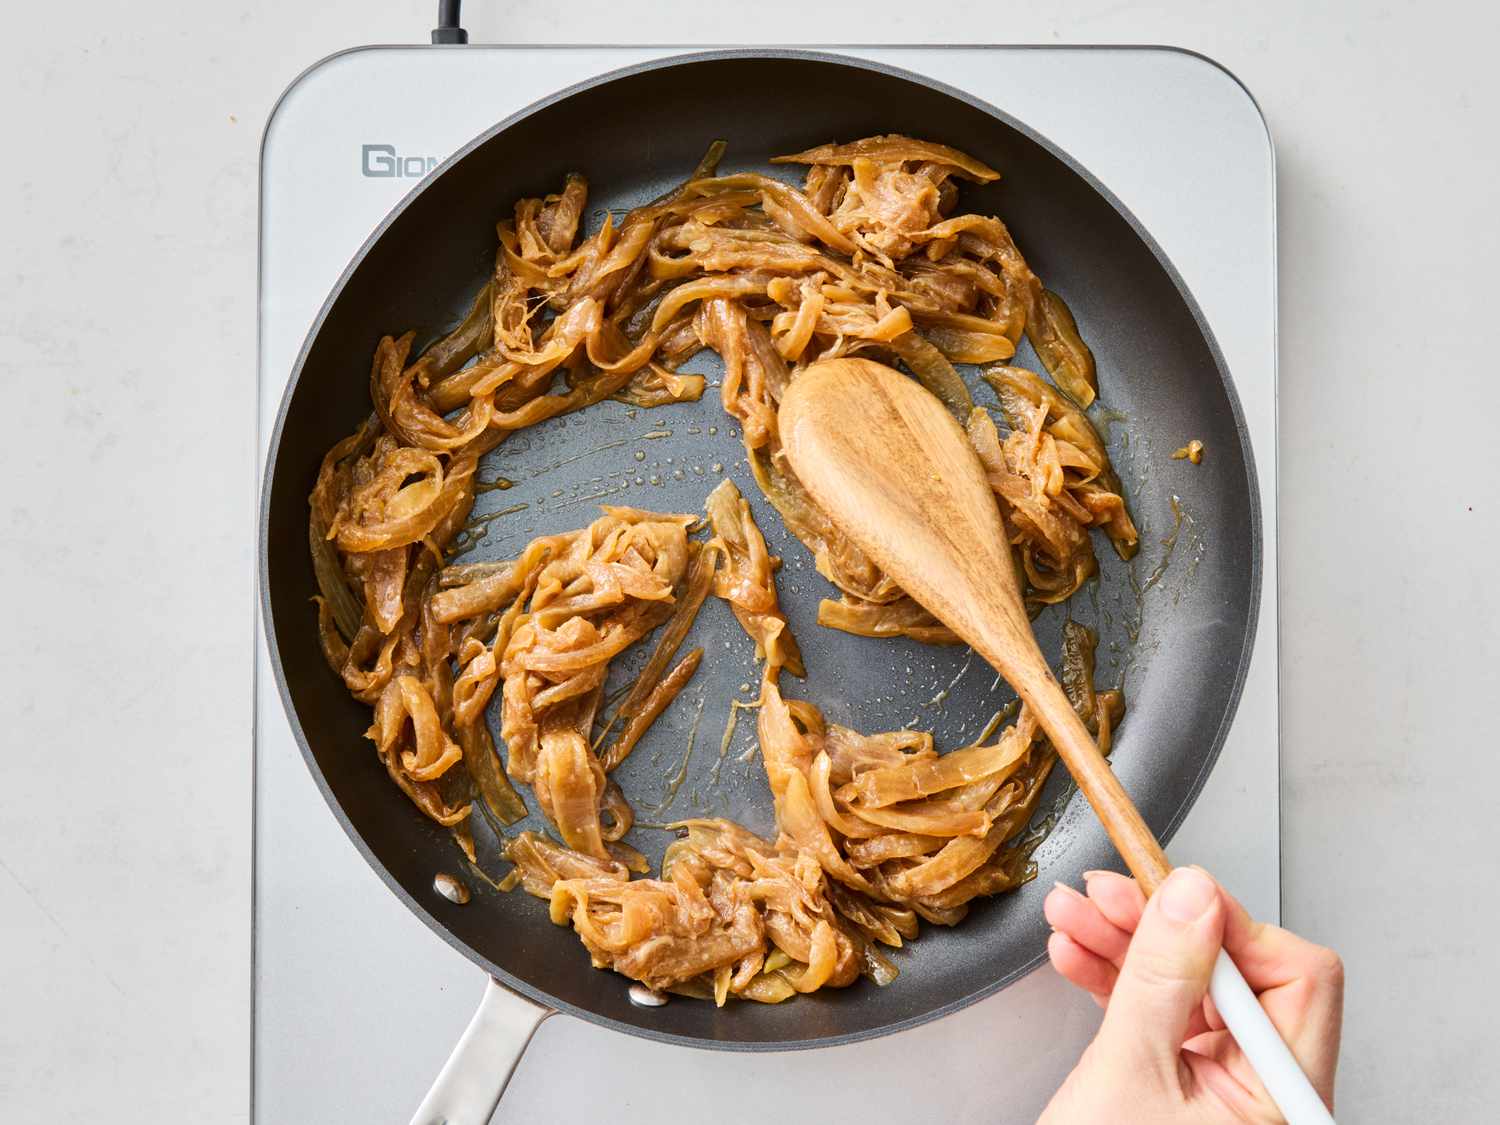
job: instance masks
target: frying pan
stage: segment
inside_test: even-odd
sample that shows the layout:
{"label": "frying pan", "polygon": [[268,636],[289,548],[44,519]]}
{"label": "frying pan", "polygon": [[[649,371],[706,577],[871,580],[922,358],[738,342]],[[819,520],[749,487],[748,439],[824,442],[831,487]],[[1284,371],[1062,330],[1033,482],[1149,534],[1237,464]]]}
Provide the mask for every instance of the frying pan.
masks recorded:
{"label": "frying pan", "polygon": [[[959,209],[1002,215],[1040,278],[1067,300],[1099,362],[1102,408],[1095,408],[1142,532],[1142,553],[1127,567],[1100,544],[1101,579],[1036,622],[1044,650],[1055,655],[1066,614],[1099,630],[1099,682],[1124,681],[1130,705],[1114,749],[1115,768],[1158,837],[1169,839],[1207,778],[1232,718],[1251,651],[1261,568],[1260,522],[1250,445],[1230,376],[1199,310],[1165,256],[1119,201],[1060,149],[999,109],[928,78],[866,61],[805,51],[755,50],[683,55],[612,72],[538,102],[473,140],[405,198],[363,245],[328,297],[301,350],[272,435],[259,521],[262,606],[277,684],[312,776],[358,850],[414,914],[491,976],[484,1002],[417,1119],[485,1122],[539,1019],[558,1011],[635,1035],[698,1047],[765,1051],[837,1044],[897,1031],[972,1003],[1024,975],[1044,958],[1043,889],[1117,862],[1105,836],[1058,770],[1044,799],[1050,833],[1033,856],[1042,877],[1012,893],[979,903],[957,928],[930,927],[895,958],[901,977],[885,989],[862,983],[772,1006],[674,1001],[658,1008],[633,1004],[624,978],[595,970],[574,935],[551,924],[543,904],[519,892],[499,893],[466,867],[448,834],[424,818],[388,779],[362,735],[370,717],[322,663],[309,600],[317,590],[307,551],[307,498],[323,453],[367,415],[369,358],[380,335],[415,327],[430,340],[457,321],[492,266],[495,224],[518,198],[554,190],[569,170],[590,180],[589,222],[653,198],[685,177],[714,138],[730,142],[723,170],[799,176],[767,158],[830,141],[898,131],[955,145],[1004,172],[998,184],[963,187]],[[692,512],[723,475],[736,480],[784,565],[778,581],[783,605],[808,661],[809,679],[787,690],[817,703],[831,720],[869,731],[920,725],[947,748],[969,742],[1012,693],[965,650],[847,636],[815,625],[817,600],[832,593],[753,485],[733,426],[711,388],[702,401],[644,411],[610,401],[515,435],[486,458],[480,476],[498,485],[478,498],[462,561],[509,557],[530,537],[584,525],[604,502]],[[617,775],[642,820],[630,839],[657,862],[671,833],[650,826],[686,816],[725,815],[761,832],[772,830],[770,795],[753,748],[753,713],[729,730],[756,679],[749,645],[722,604],[710,598],[688,643],[707,647],[703,668]],[[473,898],[458,906],[433,888],[440,871],[463,878]],[[481,866],[503,870],[489,826],[475,823]],[[1170,459],[1169,452],[1196,436],[1209,452],[1198,467]],[[703,352],[690,366],[716,380],[718,357]],[[976,401],[993,405],[993,395],[974,379]],[[1015,362],[1041,369],[1025,346]]]}

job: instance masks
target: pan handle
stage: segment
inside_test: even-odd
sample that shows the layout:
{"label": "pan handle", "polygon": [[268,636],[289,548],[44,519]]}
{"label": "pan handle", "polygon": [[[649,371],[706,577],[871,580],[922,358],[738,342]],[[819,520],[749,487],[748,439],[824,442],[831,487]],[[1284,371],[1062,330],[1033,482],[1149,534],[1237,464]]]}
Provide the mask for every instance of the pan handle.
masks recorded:
{"label": "pan handle", "polygon": [[488,978],[484,994],[474,1015],[412,1119],[412,1125],[487,1125],[514,1071],[541,1022],[555,1012],[537,1004]]}

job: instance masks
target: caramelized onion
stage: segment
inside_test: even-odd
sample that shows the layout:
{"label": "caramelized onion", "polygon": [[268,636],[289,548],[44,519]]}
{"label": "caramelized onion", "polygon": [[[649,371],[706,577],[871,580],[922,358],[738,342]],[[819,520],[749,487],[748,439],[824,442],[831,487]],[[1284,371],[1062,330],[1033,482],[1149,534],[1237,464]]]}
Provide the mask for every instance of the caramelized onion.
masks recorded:
{"label": "caramelized onion", "polygon": [[[1127,559],[1139,540],[1104,444],[1081,410],[1098,394],[1096,364],[1064,302],[1041,284],[998,217],[960,211],[958,180],[989,183],[1000,174],[972,156],[935,142],[886,134],[775,158],[808,166],[802,188],[756,173],[717,174],[725,143],[714,142],[687,180],[650,203],[584,231],[589,182],[570,173],[555,193],[518,200],[496,227],[495,265],[459,323],[413,358],[414,333],[380,338],[370,364],[371,416],[326,454],[308,502],[318,639],[328,666],[373,713],[368,735],[392,781],[475,857],[471,796],[499,826],[527,813],[515,783],[526,784],[563,842],[525,831],[504,843],[513,883],[549,901],[553,921],[573,927],[595,962],[651,986],[724,1003],[732,996],[768,1003],[867,977],[889,984],[896,969],[877,947],[914,939],[919,920],[952,925],[974,900],[1031,878],[1029,822],[1056,757],[1025,710],[998,737],[940,755],[924,732],[861,733],[826,722],[813,703],[781,696],[781,671],[804,675],[803,659],[778,602],[773,557],[745,499],[727,479],[706,498],[710,541],[690,541],[697,518],[609,507],[589,527],[534,539],[511,561],[442,565],[473,505],[478,462],[510,434],[611,398],[644,408],[699,398],[706,378],[678,368],[704,346],[720,354],[722,407],[736,421],[755,482],[840,596],[820,603],[819,623],[850,632],[953,644],[954,636],[900,589],[819,509],[786,463],[776,420],[781,397],[806,365],[856,353],[904,366],[968,424],[1035,605],[1068,597],[1097,567],[1088,533],[1098,527]],[[644,857],[624,840],[635,814],[611,774],[697,671],[702,647],[673,663],[709,591],[726,600],[764,663],[757,730],[779,830],[769,841],[725,820],[686,821],[653,880]],[[1093,685],[1093,636],[1071,622],[1064,631],[1063,687],[1106,752],[1123,715],[1123,695]],[[1003,437],[953,365],[1007,362],[1024,332],[1056,386],[1016,367],[988,369],[1007,427]],[[612,721],[594,735],[611,661],[661,627],[660,637]],[[503,754],[486,722],[498,694]]]}

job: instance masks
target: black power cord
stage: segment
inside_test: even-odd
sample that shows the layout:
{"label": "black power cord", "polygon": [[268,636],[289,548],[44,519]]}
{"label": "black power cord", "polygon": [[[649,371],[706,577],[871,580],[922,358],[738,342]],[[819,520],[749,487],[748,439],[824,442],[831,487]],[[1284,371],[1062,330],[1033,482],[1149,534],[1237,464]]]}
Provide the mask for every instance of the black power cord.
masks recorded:
{"label": "black power cord", "polygon": [[460,0],[439,0],[438,9],[438,26],[431,31],[431,42],[436,45],[447,44],[465,44],[469,41],[467,33],[460,25]]}

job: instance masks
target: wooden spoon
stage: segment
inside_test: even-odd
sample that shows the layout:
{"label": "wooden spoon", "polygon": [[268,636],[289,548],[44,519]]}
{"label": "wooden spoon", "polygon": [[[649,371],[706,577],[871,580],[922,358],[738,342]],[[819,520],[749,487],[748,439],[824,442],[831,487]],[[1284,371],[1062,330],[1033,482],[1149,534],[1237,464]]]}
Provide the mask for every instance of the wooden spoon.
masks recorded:
{"label": "wooden spoon", "polygon": [[[1169,860],[1053,676],[1031,630],[998,508],[982,467],[963,430],[939,400],[914,381],[881,364],[858,358],[815,363],[792,382],[778,410],[781,441],[794,472],[821,508],[895,582],[991,664],[1009,682],[1036,717],[1145,893],[1152,895],[1172,870]],[[1333,1120],[1231,960],[1221,951],[1210,991],[1223,1018],[1286,1118],[1294,1124]]]}

